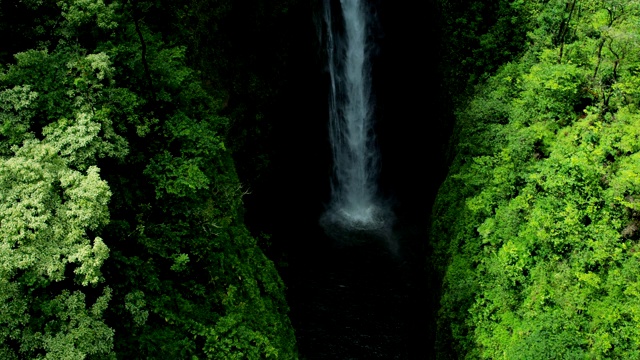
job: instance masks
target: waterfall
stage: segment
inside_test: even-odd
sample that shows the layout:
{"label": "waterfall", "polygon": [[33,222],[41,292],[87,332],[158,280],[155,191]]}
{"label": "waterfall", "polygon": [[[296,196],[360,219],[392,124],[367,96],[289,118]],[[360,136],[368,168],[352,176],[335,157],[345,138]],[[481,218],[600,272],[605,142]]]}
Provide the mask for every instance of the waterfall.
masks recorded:
{"label": "waterfall", "polygon": [[340,0],[341,20],[334,22],[334,12],[331,6],[331,0],[324,0],[324,18],[326,33],[325,41],[327,49],[328,67],[330,78],[329,123],[329,135],[333,156],[333,177],[331,181],[331,201],[320,222],[325,228],[338,226],[347,230],[377,230],[384,226],[389,213],[379,199],[377,186],[378,164],[378,155],[373,128],[373,106],[371,98],[371,86],[368,35],[368,11],[364,0]]}

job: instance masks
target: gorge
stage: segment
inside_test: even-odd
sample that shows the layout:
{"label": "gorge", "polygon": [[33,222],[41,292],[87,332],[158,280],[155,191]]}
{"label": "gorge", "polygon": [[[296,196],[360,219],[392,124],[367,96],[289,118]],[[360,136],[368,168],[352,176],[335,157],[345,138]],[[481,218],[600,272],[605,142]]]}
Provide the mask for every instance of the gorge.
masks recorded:
{"label": "gorge", "polygon": [[640,0],[435,0],[414,3],[366,0],[26,0],[0,2],[0,309],[0,359],[70,359],[573,359],[640,358],[640,90]]}

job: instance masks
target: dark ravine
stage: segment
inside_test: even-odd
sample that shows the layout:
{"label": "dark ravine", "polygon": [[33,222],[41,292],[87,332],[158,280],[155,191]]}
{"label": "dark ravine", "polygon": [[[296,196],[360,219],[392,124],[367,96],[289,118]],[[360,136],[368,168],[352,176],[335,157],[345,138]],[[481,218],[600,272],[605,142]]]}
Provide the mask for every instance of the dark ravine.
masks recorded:
{"label": "dark ravine", "polygon": [[[303,66],[289,68],[291,81],[282,98],[280,121],[274,124],[272,142],[275,152],[269,177],[245,199],[248,222],[255,233],[265,232],[272,235],[266,247],[269,255],[276,263],[287,287],[287,300],[291,309],[290,317],[295,329],[301,359],[429,359],[434,357],[435,322],[433,317],[437,301],[431,287],[428,264],[427,228],[433,199],[446,170],[444,150],[449,137],[443,99],[446,95],[431,96],[431,88],[441,88],[438,72],[438,41],[435,5],[430,2],[415,6],[412,11],[386,1],[370,1],[380,22],[375,33],[377,48],[372,57],[372,85],[375,103],[377,141],[380,147],[380,191],[383,198],[389,201],[397,218],[392,232],[399,245],[398,256],[391,254],[382,240],[371,238],[356,246],[336,246],[325,234],[318,221],[330,199],[331,152],[328,133],[328,74],[324,73],[318,49],[309,49],[316,39],[313,29],[308,29],[307,38],[300,36],[294,64],[315,64],[315,70]],[[420,55],[424,46],[428,47],[429,56]],[[273,211],[275,205],[287,211]]]}

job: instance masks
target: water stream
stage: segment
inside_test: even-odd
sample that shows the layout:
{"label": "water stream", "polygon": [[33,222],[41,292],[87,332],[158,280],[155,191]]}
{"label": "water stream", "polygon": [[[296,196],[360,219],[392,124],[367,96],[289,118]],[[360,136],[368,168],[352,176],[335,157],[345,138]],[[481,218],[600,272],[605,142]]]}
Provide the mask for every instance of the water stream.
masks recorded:
{"label": "water stream", "polygon": [[[332,8],[332,1],[325,0],[324,5],[325,38],[330,79],[329,122],[329,135],[333,157],[333,175],[331,185],[331,201],[320,222],[331,237],[338,237],[337,233],[360,231],[390,232],[391,212],[378,195],[377,183],[379,158],[373,128],[374,117],[371,90],[370,50],[373,45],[368,43],[369,35],[369,10],[364,0],[340,0],[340,11]],[[337,14],[341,16],[337,19],[333,19]]]}

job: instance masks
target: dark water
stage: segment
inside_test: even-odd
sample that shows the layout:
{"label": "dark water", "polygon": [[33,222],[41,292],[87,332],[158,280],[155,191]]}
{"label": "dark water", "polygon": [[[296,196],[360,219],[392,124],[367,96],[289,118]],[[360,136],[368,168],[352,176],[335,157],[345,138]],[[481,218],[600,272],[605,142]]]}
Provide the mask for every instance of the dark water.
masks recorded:
{"label": "dark water", "polygon": [[286,279],[288,287],[288,301],[302,359],[431,359],[432,339],[429,298],[426,293],[426,284],[422,269],[413,265],[420,252],[393,255],[384,243],[374,237],[368,239],[364,237],[356,244],[339,246],[327,239],[324,244],[297,255],[298,259],[292,259],[292,268]]}

